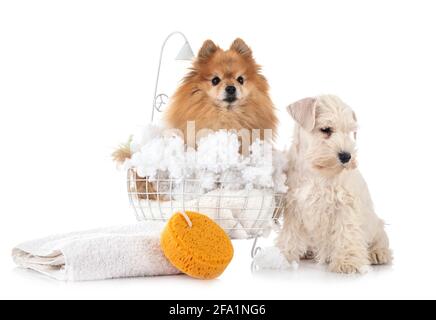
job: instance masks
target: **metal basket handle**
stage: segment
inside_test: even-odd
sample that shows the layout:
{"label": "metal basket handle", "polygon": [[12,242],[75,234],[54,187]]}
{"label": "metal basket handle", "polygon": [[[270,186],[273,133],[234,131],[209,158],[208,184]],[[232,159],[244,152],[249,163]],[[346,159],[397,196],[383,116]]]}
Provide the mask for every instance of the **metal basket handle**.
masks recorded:
{"label": "metal basket handle", "polygon": [[180,31],[176,31],[169,34],[164,41],[161,48],[159,61],[156,79],[154,93],[153,103],[152,108],[153,106],[151,117],[151,122],[154,122],[155,110],[158,112],[163,112],[162,108],[168,103],[169,98],[167,94],[163,93],[157,94],[158,87],[161,67],[162,63],[163,53],[166,45],[168,41],[171,37],[175,35],[179,35],[183,37],[185,41],[184,45],[179,53],[176,58],[176,60],[188,60],[192,59],[193,55],[192,50],[189,44],[187,37]]}

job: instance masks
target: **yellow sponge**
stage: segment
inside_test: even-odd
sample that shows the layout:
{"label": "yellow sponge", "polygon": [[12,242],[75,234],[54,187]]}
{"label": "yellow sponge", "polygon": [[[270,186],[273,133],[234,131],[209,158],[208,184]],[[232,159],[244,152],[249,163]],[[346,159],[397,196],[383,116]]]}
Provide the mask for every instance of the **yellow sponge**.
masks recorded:
{"label": "yellow sponge", "polygon": [[232,260],[234,251],[231,241],[223,229],[216,223],[206,216],[195,212],[186,211],[187,216],[193,225],[189,226],[188,222],[181,213],[174,214],[167,224],[161,236],[161,246],[164,253],[168,260],[180,271],[192,277],[200,279],[213,279],[221,275]]}

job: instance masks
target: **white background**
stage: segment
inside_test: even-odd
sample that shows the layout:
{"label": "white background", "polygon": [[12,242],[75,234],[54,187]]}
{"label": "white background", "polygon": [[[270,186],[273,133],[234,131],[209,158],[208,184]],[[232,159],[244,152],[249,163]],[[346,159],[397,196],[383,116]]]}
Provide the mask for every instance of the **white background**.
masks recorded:
{"label": "white background", "polygon": [[[436,238],[435,173],[435,140],[436,8],[432,1],[228,1],[76,1],[0,1],[0,137],[1,141],[0,174],[0,298],[252,298],[436,298],[435,253]],[[271,85],[271,95],[281,115],[280,147],[288,146],[293,123],[283,110],[287,104],[303,97],[323,93],[336,93],[356,110],[361,128],[358,136],[360,167],[369,184],[379,215],[389,223],[388,231],[395,254],[394,267],[378,268],[364,276],[348,277],[329,274],[322,269],[306,264],[297,271],[250,273],[249,242],[235,243],[237,257],[219,280],[205,282],[192,280],[186,277],[130,279],[81,283],[60,283],[27,271],[16,269],[10,258],[11,247],[22,241],[57,233],[134,222],[134,215],[127,202],[123,173],[117,171],[109,156],[113,148],[139,126],[149,120],[160,45],[167,34],[175,29],[185,32],[196,52],[204,39],[210,38],[226,48],[235,37],[242,37],[251,46]],[[188,65],[171,60],[181,43],[176,37],[165,54],[162,91],[171,92]]]}

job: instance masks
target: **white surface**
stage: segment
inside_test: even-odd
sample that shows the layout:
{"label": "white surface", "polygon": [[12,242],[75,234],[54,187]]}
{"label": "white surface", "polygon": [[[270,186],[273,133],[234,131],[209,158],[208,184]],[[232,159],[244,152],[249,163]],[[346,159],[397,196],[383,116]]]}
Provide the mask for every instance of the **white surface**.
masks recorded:
{"label": "white surface", "polygon": [[[120,2],[108,1],[2,1],[0,6],[0,136],[2,147],[0,166],[0,298],[327,298],[436,298],[435,215],[435,103],[436,44],[433,40],[436,26],[434,1],[367,1],[358,3],[349,1],[249,2],[222,1],[199,6],[197,1],[142,1]],[[108,156],[115,145],[148,120],[160,45],[169,31],[183,29],[196,51],[204,39],[211,38],[226,47],[239,35],[249,43],[270,82],[272,97],[281,113],[281,145],[288,143],[292,125],[284,110],[286,105],[305,96],[326,93],[338,94],[356,110],[361,129],[358,135],[360,167],[369,184],[378,213],[390,224],[388,230],[396,258],[394,267],[351,278],[328,274],[309,265],[292,272],[250,274],[249,243],[237,244],[235,261],[218,281],[202,282],[182,277],[120,280],[88,283],[60,283],[15,268],[9,255],[12,247],[22,241],[52,234],[132,222],[134,216],[126,200],[124,177],[116,171]],[[168,48],[162,83],[169,94],[187,66],[171,60],[184,40],[176,40]]]}

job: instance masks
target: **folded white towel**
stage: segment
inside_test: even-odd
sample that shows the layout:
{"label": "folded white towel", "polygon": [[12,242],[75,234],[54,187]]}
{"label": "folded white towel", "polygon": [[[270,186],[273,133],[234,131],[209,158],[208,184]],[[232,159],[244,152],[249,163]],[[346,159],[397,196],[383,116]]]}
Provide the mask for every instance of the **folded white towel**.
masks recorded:
{"label": "folded white towel", "polygon": [[160,234],[165,224],[158,222],[148,221],[126,226],[100,229],[54,236],[23,243],[13,249],[12,256],[16,264],[22,267],[32,269],[59,280],[78,281],[128,277],[166,275],[171,275],[179,273],[168,261],[161,250],[160,243]]}

